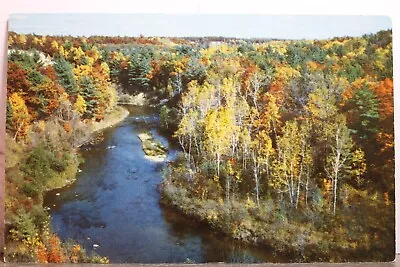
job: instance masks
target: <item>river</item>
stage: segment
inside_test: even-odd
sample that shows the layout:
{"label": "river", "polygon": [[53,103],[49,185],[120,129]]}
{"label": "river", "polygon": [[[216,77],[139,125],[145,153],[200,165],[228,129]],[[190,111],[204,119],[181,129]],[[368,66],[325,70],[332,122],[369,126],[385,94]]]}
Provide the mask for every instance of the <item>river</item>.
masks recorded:
{"label": "river", "polygon": [[99,255],[108,257],[112,263],[128,262],[133,263],[220,262],[253,262],[280,261],[274,254],[266,249],[250,247],[220,235],[186,218],[174,210],[160,205],[159,200],[160,196],[157,187],[162,180],[162,171],[165,163],[153,162],[144,158],[144,153],[137,135],[146,130],[150,130],[155,138],[163,143],[169,150],[167,160],[173,160],[178,149],[173,147],[167,138],[157,131],[158,119],[155,111],[149,108],[135,107],[127,107],[131,114],[121,123],[103,132],[103,140],[95,145],[85,147],[80,150],[85,162],[80,165],[81,172],[78,173],[76,182],[69,186],[49,192],[45,198],[45,205],[50,207],[51,223],[53,230],[64,240],[72,239],[83,245],[89,253],[94,251]]}

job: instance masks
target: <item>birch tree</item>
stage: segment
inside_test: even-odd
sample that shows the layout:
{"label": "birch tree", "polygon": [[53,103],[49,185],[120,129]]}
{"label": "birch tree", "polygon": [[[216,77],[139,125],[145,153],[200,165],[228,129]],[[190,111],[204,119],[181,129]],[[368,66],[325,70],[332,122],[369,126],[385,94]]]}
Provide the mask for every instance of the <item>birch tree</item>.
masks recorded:
{"label": "birch tree", "polygon": [[283,135],[278,137],[277,146],[277,157],[273,165],[274,173],[276,177],[274,182],[276,187],[280,188],[281,192],[285,192],[289,195],[289,199],[291,206],[297,208],[302,190],[300,189],[306,184],[306,194],[308,189],[308,182],[313,164],[312,153],[309,139],[310,125],[308,121],[303,121],[301,124],[297,121],[288,121],[282,129]]}
{"label": "birch tree", "polygon": [[354,144],[352,139],[350,135],[350,132],[346,125],[346,118],[342,115],[338,117],[336,122],[331,125],[327,125],[328,130],[330,134],[330,140],[328,140],[330,147],[330,151],[327,156],[325,170],[328,177],[331,181],[332,185],[333,203],[333,213],[336,214],[337,204],[337,198],[338,194],[339,186],[338,182],[343,179],[346,173],[346,169],[350,163],[349,159]]}

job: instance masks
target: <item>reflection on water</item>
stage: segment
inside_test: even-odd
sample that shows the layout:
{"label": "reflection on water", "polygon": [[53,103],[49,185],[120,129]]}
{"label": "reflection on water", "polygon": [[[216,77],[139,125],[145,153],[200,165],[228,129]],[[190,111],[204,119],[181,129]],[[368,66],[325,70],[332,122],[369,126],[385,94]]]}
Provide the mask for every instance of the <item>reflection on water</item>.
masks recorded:
{"label": "reflection on water", "polygon": [[167,160],[172,160],[175,156],[176,150],[169,144],[168,140],[157,132],[158,117],[155,112],[147,108],[129,107],[131,113],[121,124],[104,132],[104,141],[81,151],[85,161],[80,167],[83,171],[78,174],[77,181],[70,186],[50,192],[46,196],[45,203],[51,210],[52,226],[62,239],[73,239],[80,243],[89,251],[94,251],[102,256],[106,256],[113,262],[130,262],[151,263],[174,262],[251,262],[280,261],[278,257],[273,255],[268,249],[251,248],[213,232],[206,227],[197,224],[171,209],[160,206],[157,185],[161,182],[163,163],[153,162],[145,159],[137,134],[145,130],[151,130],[154,137],[162,142],[169,150]]}

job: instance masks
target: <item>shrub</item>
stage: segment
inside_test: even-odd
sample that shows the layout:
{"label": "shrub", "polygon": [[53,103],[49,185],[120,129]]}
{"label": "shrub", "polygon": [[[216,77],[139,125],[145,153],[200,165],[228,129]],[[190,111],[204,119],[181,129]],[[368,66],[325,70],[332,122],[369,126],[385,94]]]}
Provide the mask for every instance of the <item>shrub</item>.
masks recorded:
{"label": "shrub", "polygon": [[[68,169],[70,165],[74,165],[75,160],[74,156],[68,153],[64,153],[62,157],[58,157],[55,152],[46,146],[42,144],[34,148],[30,153],[25,163],[21,168],[27,177],[31,182],[27,183],[27,182],[23,185],[23,189],[25,193],[29,196],[36,196],[48,188],[49,182],[55,180],[58,176],[66,178],[60,174],[64,173]],[[54,185],[54,182],[50,183]]]}
{"label": "shrub", "polygon": [[231,209],[231,220],[232,224],[239,225],[245,220],[245,218],[249,216],[249,214],[246,208],[238,202],[233,202]]}
{"label": "shrub", "polygon": [[14,227],[10,231],[12,235],[12,239],[17,240],[24,240],[31,239],[36,236],[37,230],[37,229],[29,213],[22,209],[19,209],[17,213],[12,219],[12,223]]}
{"label": "shrub", "polygon": [[61,158],[54,157],[51,163],[51,169],[57,172],[61,172],[65,171],[68,165],[68,157],[69,156],[65,155]]}
{"label": "shrub", "polygon": [[42,144],[32,150],[25,164],[22,169],[36,184],[40,186],[44,185],[46,181],[54,176],[54,170],[52,167],[52,162],[54,161],[55,155],[48,149]]}
{"label": "shrub", "polygon": [[36,184],[32,182],[27,181],[22,185],[23,191],[28,197],[38,197],[41,192],[41,191],[37,184]]}
{"label": "shrub", "polygon": [[48,241],[48,246],[47,244],[48,252],[48,262],[57,263],[61,263],[65,261],[65,260],[62,247],[61,246],[61,242],[59,238],[55,235],[52,235]]}
{"label": "shrub", "polygon": [[6,169],[9,168],[16,166],[21,160],[23,157],[23,148],[21,144],[17,142],[8,134],[7,133],[5,137],[6,151],[5,164]]}
{"label": "shrub", "polygon": [[34,224],[35,224],[38,229],[42,229],[46,227],[48,225],[49,221],[49,216],[46,211],[45,211],[41,205],[37,205],[33,206],[30,212],[30,216],[32,219]]}

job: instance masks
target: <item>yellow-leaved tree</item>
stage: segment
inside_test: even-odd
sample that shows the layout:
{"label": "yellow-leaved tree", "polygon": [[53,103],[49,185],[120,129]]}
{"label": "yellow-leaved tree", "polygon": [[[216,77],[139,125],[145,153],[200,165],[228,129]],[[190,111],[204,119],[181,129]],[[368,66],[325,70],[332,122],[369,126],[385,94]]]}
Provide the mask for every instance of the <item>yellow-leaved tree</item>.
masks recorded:
{"label": "yellow-leaved tree", "polygon": [[18,139],[22,139],[28,133],[30,120],[31,119],[29,114],[28,109],[23,98],[21,97],[19,93],[14,93],[10,95],[9,100],[8,98],[11,108],[12,115],[11,120],[11,124],[14,132],[15,132],[14,136],[14,140]]}
{"label": "yellow-leaved tree", "polygon": [[206,149],[210,151],[215,157],[216,162],[217,166],[217,176],[221,175],[220,174],[220,163],[222,157],[230,152],[231,144],[230,140],[233,133],[236,130],[233,124],[231,119],[233,110],[229,108],[224,108],[222,107],[217,110],[210,110],[205,119],[205,128],[206,142],[207,144]]}
{"label": "yellow-leaved tree", "polygon": [[80,115],[81,117],[86,111],[86,106],[87,108],[86,102],[83,97],[79,94],[78,93],[76,100],[76,101],[73,106],[73,107]]}

